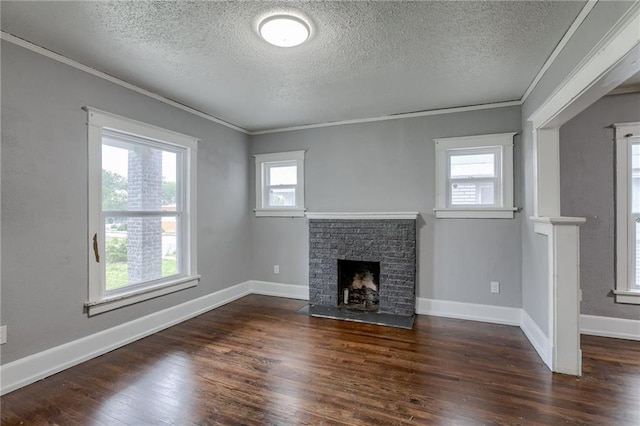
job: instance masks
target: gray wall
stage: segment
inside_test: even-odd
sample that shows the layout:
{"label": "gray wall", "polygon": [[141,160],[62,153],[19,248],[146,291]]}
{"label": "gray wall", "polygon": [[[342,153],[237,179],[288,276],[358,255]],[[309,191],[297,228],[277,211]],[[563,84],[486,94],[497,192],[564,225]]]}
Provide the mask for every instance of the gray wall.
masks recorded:
{"label": "gray wall", "polygon": [[[419,224],[418,297],[515,307],[521,307],[521,238],[521,214],[512,220],[498,219],[435,219],[433,213],[435,194],[434,138],[505,132],[520,130],[521,115],[519,106],[479,111],[294,131],[252,137],[252,153],[257,154],[306,149],[305,172],[306,209],[313,212],[419,211],[423,217]],[[308,224],[305,218],[259,218],[251,217],[252,247],[252,275],[254,279],[292,284],[308,285]],[[501,281],[501,294],[490,294],[490,281]],[[519,136],[516,137],[515,157],[519,158]],[[273,264],[280,264],[280,275],[273,274]],[[519,171],[520,165],[516,160],[515,168]],[[516,193],[516,205],[521,198]]]}
{"label": "gray wall", "polygon": [[[249,139],[242,134],[8,43],[2,42],[2,109],[2,282],[1,323],[8,326],[8,343],[1,347],[3,364],[250,279],[248,214],[250,210],[248,189]],[[200,138],[198,155],[198,262],[202,280],[197,287],[88,318],[82,309],[88,293],[87,268],[88,243],[87,226],[87,138],[86,113],[80,109],[84,104]]]}
{"label": "gray wall", "polygon": [[614,123],[640,121],[640,93],[604,97],[563,126],[560,133],[561,210],[563,216],[586,217],[587,221],[580,229],[580,243],[581,263],[580,273],[583,296],[581,311],[584,314],[631,319],[640,319],[640,305],[617,304],[610,293],[615,286],[615,170],[614,129],[607,127]]}
{"label": "gray wall", "polygon": [[[599,1],[556,59],[522,106],[522,158],[523,164],[521,180],[524,205],[523,218],[534,215],[533,200],[534,196],[533,168],[533,142],[530,124],[526,121],[542,104],[598,42],[629,8],[633,5],[633,1]],[[523,308],[542,330],[547,333],[548,322],[547,255],[546,237],[534,233],[532,221],[525,219],[522,223],[522,284]]]}

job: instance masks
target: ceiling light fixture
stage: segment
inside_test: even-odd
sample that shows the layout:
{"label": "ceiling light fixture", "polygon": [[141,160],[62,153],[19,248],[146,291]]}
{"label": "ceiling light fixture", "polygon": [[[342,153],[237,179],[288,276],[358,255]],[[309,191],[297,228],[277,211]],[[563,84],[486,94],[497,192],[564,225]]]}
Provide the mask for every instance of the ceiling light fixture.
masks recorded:
{"label": "ceiling light fixture", "polygon": [[259,26],[259,32],[262,38],[269,43],[281,47],[291,47],[299,45],[306,41],[309,37],[310,33],[310,28],[308,24],[300,18],[290,15],[275,15],[267,18],[262,21]]}

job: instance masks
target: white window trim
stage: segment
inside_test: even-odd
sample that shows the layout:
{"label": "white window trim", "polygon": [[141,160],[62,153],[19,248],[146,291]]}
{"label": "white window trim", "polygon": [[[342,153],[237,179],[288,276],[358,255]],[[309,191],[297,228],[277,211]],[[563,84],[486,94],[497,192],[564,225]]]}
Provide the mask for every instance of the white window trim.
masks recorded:
{"label": "white window trim", "polygon": [[[518,132],[511,132],[507,133],[472,136],[434,139],[436,155],[436,205],[434,209],[437,218],[513,218],[516,210],[513,205],[513,138]],[[478,206],[465,206],[447,207],[448,191],[447,184],[448,180],[447,151],[491,147],[500,147],[502,153],[500,174],[502,180],[500,197],[503,205],[486,207]]]}
{"label": "white window trim", "polygon": [[640,304],[640,292],[631,288],[632,265],[631,256],[633,252],[633,246],[632,230],[629,229],[631,212],[630,214],[631,187],[629,183],[631,157],[630,153],[632,140],[640,136],[640,122],[633,123],[622,123],[614,124],[616,137],[616,282],[614,292],[617,303]]}
{"label": "white window trim", "polygon": [[[197,148],[199,140],[195,138],[89,107],[84,107],[88,114],[87,122],[88,134],[88,199],[89,281],[88,301],[84,304],[90,316],[195,286],[201,277],[197,272],[197,241],[196,202]],[[185,175],[183,191],[185,206],[182,216],[186,224],[186,228],[182,236],[183,255],[189,260],[184,265],[185,269],[180,276],[141,288],[137,286],[130,291],[120,292],[116,295],[106,295],[101,270],[101,264],[97,262],[93,247],[93,235],[102,236],[104,231],[101,218],[102,211],[101,200],[102,186],[101,179],[102,129],[108,129],[149,139],[186,149],[185,157],[189,176]],[[103,261],[105,241],[98,241],[100,262]]]}
{"label": "white window trim", "polygon": [[[256,217],[304,217],[305,211],[304,202],[305,198],[304,189],[304,162],[305,150],[300,151],[295,151],[254,155],[255,161],[255,176],[256,206],[254,210]],[[297,171],[296,198],[296,206],[276,207],[271,207],[265,206],[265,188],[264,184],[265,180],[265,163],[280,162],[291,162],[296,161]]]}

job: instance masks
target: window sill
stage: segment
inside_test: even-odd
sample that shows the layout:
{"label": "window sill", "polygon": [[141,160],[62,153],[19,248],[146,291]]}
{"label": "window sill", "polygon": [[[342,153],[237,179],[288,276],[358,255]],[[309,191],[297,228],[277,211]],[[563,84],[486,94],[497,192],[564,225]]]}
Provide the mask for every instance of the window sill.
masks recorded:
{"label": "window sill", "polygon": [[305,217],[305,209],[255,209],[254,211],[256,217]]}
{"label": "window sill", "polygon": [[616,299],[616,303],[631,304],[640,304],[640,291],[613,290]]}
{"label": "window sill", "polygon": [[84,305],[87,309],[89,317],[91,316],[154,298],[196,286],[200,280],[200,275],[191,276],[178,278],[172,281],[166,282],[158,286],[139,290],[128,293],[115,296],[106,297],[100,300],[86,302]]}
{"label": "window sill", "polygon": [[513,219],[514,215],[514,212],[518,210],[517,208],[438,208],[434,209],[437,218],[479,218],[502,219]]}

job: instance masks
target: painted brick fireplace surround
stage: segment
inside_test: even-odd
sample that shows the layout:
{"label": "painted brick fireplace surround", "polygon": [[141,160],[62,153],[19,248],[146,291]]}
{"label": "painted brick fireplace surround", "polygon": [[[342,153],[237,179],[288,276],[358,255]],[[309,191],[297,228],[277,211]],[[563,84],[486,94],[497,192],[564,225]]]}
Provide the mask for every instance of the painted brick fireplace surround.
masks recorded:
{"label": "painted brick fireplace surround", "polygon": [[379,262],[379,313],[410,316],[415,314],[416,258],[416,214],[369,214],[353,214],[349,215],[331,214],[308,214],[309,220],[309,299],[312,306],[338,307],[341,301],[338,288],[338,260],[346,260],[370,262]]}

